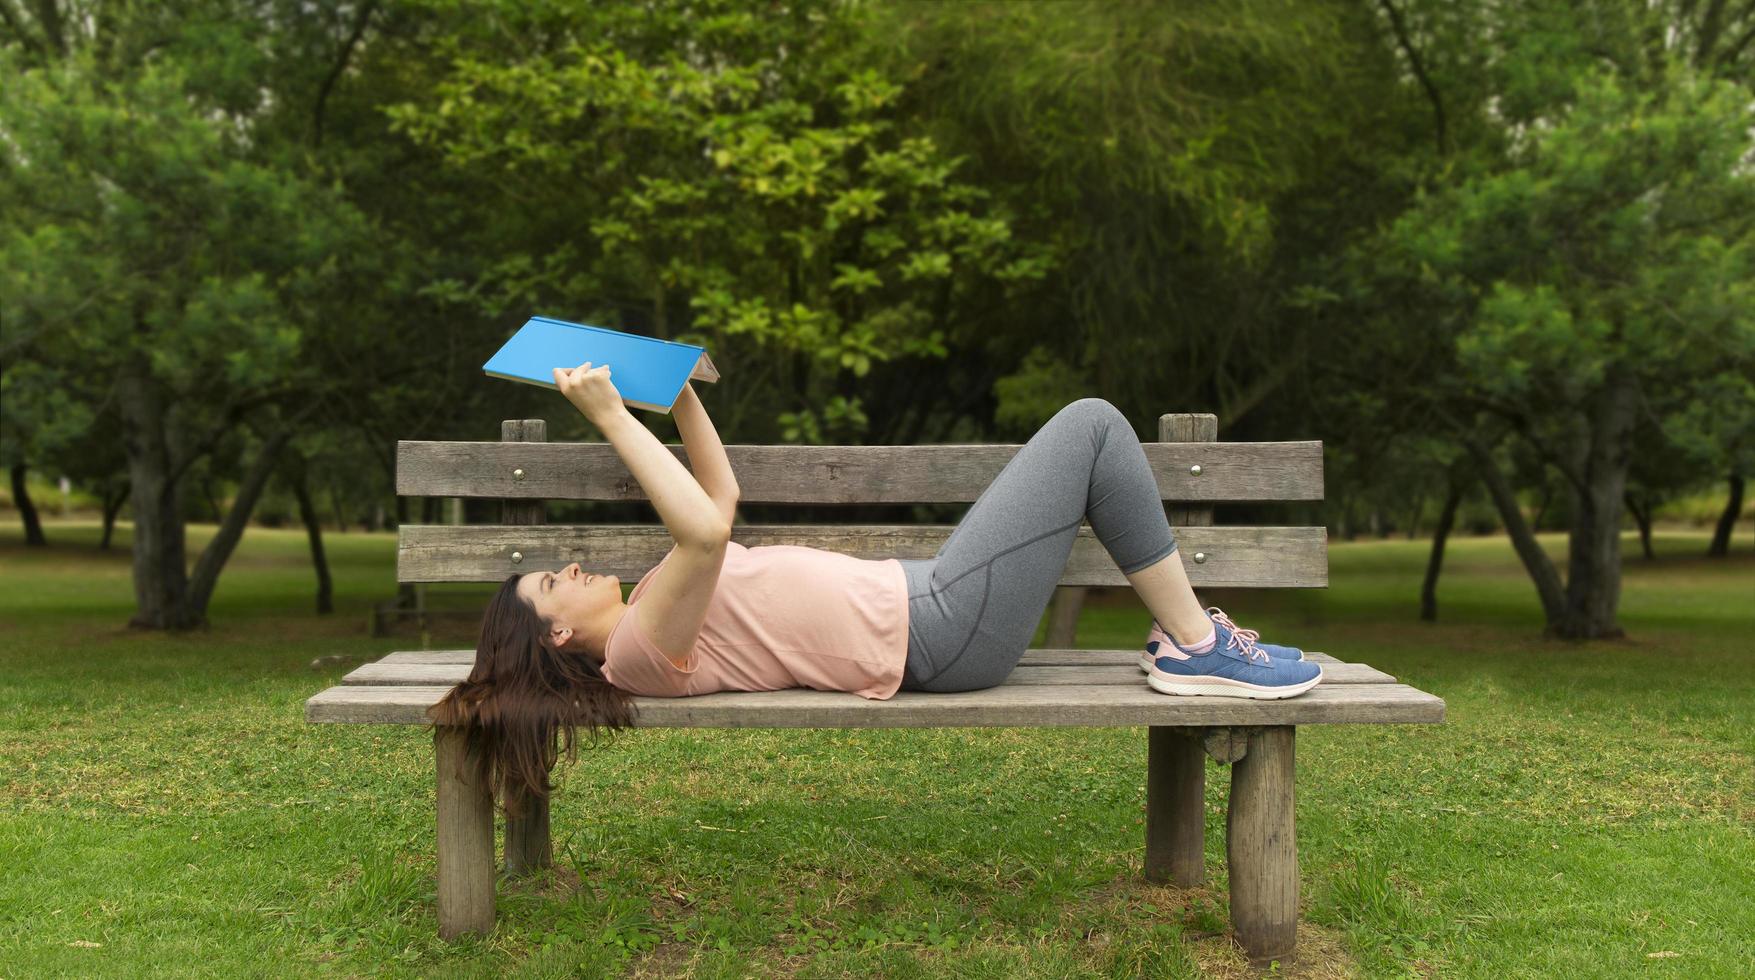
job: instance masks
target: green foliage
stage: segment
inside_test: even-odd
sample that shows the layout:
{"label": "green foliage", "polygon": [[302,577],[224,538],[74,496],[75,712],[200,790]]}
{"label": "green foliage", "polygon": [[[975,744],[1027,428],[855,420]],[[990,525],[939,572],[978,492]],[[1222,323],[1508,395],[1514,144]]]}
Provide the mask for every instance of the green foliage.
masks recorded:
{"label": "green foliage", "polygon": [[[1545,486],[1558,474],[1569,496],[1550,513],[1567,513],[1574,535],[1564,581],[1537,556],[1530,567],[1555,628],[1568,633],[1611,629],[1616,572],[1607,542],[1620,524],[1624,494],[1635,492],[1644,505],[1737,467],[1748,415],[1727,403],[1755,370],[1755,237],[1755,175],[1749,172],[1751,97],[1713,33],[1688,8],[1665,5],[1557,4],[1531,0],[1480,11],[1478,20],[1456,19],[1445,5],[1402,4],[1397,46],[1427,96],[1438,149],[1413,168],[1407,205],[1347,250],[1348,290],[1312,291],[1316,311],[1358,322],[1324,358],[1324,370],[1377,393],[1377,414],[1347,411],[1345,393],[1316,395],[1341,409],[1355,438],[1384,443],[1383,432],[1442,432],[1459,446],[1473,441],[1477,456],[1513,463],[1513,487]],[[1473,58],[1455,55],[1473,37],[1489,45]],[[1516,444],[1495,455],[1494,445],[1508,436]]]}
{"label": "green foliage", "polygon": [[[271,14],[234,4],[118,5],[100,15],[64,17],[57,3],[35,8],[34,35],[21,31],[0,48],[0,70],[9,76],[0,103],[0,280],[8,296],[4,375],[34,372],[103,412],[107,451],[69,459],[81,447],[53,430],[54,403],[34,398],[9,426],[37,457],[61,462],[60,471],[110,482],[93,464],[119,469],[124,448],[137,519],[152,530],[142,536],[139,624],[157,627],[197,626],[236,535],[222,535],[187,575],[181,525],[198,501],[183,485],[198,478],[207,497],[211,479],[240,472],[252,427],[263,433],[246,485],[259,488],[299,420],[310,419],[349,380],[325,368],[324,359],[356,334],[345,320],[324,315],[347,284],[342,259],[367,239],[368,223],[338,190],[292,158],[275,125],[277,103],[291,94],[264,86],[274,47],[262,39]],[[237,521],[245,520],[256,496],[254,488],[238,494]]]}
{"label": "green foliage", "polygon": [[[1647,503],[1752,467],[1751,391],[1748,86],[1755,70],[1755,10],[1721,3],[1527,0],[1487,5],[1424,0],[1143,3],[583,3],[510,0],[67,2],[12,4],[0,38],[0,280],[0,457],[100,485],[132,423],[117,414],[120,364],[145,373],[159,393],[180,472],[230,492],[253,438],[305,410],[301,445],[354,516],[387,506],[397,438],[488,438],[500,417],[545,416],[558,440],[592,435],[544,392],[481,378],[478,364],[526,314],[547,312],[709,345],[726,378],[704,393],[730,441],[898,442],[1022,437],[1068,400],[1098,394],[1119,404],[1145,436],[1159,412],[1216,411],[1226,439],[1322,438],[1329,449],[1331,514],[1410,515],[1443,493],[1464,433],[1482,437],[1524,497],[1538,500],[1590,438],[1593,398],[1633,390],[1636,420],[1605,440],[1637,460],[1627,479]],[[1548,521],[1581,509],[1556,499]]]}
{"label": "green foliage", "polygon": [[[453,66],[427,99],[390,108],[394,127],[421,144],[439,147],[452,167],[501,169],[524,201],[544,201],[555,216],[513,240],[466,290],[494,296],[493,305],[542,299],[587,318],[630,319],[660,335],[708,345],[729,380],[775,366],[782,390],[743,392],[787,413],[779,419],[785,439],[857,438],[865,427],[858,403],[840,390],[882,362],[945,357],[975,294],[1041,278],[1053,259],[1046,249],[1013,239],[1010,216],[929,136],[913,133],[898,110],[905,83],[851,58],[850,45],[862,11],[829,3],[759,10],[735,3],[703,2],[662,8],[609,5],[583,10],[508,15],[522,37],[565,23],[570,38],[507,60],[498,38],[454,38]],[[617,295],[643,298],[633,306],[607,301]]]}
{"label": "green foliage", "polygon": [[1026,439],[1065,405],[1086,395],[1093,389],[1089,371],[1064,362],[1046,347],[1038,346],[1028,354],[1017,372],[995,383],[996,406],[994,422],[1001,433],[1019,440]]}
{"label": "green foliage", "polygon": [[[1435,319],[1455,324],[1455,371],[1438,380],[1550,429],[1567,430],[1617,372],[1631,377],[1659,412],[1695,417],[1699,427],[1700,393],[1719,391],[1714,404],[1745,384],[1755,360],[1755,180],[1740,162],[1750,149],[1749,90],[1678,69],[1656,90],[1635,88],[1607,71],[1571,77],[1570,103],[1517,133],[1503,167],[1425,196],[1394,224],[1381,248],[1417,286]],[[1734,426],[1748,424],[1734,411],[1714,416]]]}
{"label": "green foliage", "polygon": [[135,359],[192,418],[277,387],[313,386],[319,379],[296,374],[309,325],[293,315],[293,305],[328,288],[337,261],[359,221],[332,193],[281,167],[253,159],[246,125],[188,97],[190,80],[175,63],[153,61],[128,78],[105,78],[87,56],[76,53],[67,60],[15,73],[0,99],[0,126],[10,138],[0,146],[0,210],[8,219],[0,238],[0,260],[11,283],[8,344],[47,369],[97,379],[97,389]]}
{"label": "green foliage", "polygon": [[1639,362],[1652,377],[1714,363],[1746,364],[1755,351],[1750,214],[1755,213],[1755,179],[1738,162],[1749,149],[1749,91],[1727,83],[1679,76],[1659,92],[1633,90],[1611,75],[1601,73],[1579,80],[1576,104],[1563,115],[1527,132],[1514,147],[1508,168],[1428,197],[1396,223],[1389,245],[1402,248],[1434,286],[1475,309],[1474,324],[1458,338],[1466,382],[1507,397],[1541,397],[1536,388],[1558,387],[1560,399],[1598,384],[1610,362]]}
{"label": "green foliage", "polygon": [[1018,211],[1021,234],[1055,244],[1063,257],[1034,292],[995,321],[1006,341],[1007,362],[994,365],[997,377],[1015,376],[1006,399],[1037,385],[1025,357],[1040,347],[1069,367],[1064,388],[1083,381],[1079,395],[1103,395],[1134,416],[1152,418],[1164,411],[1217,411],[1227,427],[1239,421],[1296,373],[1276,370],[1303,359],[1305,332],[1277,307],[1288,264],[1304,256],[1283,246],[1287,211],[1337,194],[1320,180],[1335,167],[1337,182],[1353,178],[1338,149],[1350,149],[1348,133],[1375,126],[1372,64],[1353,4],[1252,2],[1242,3],[902,3],[879,5],[885,27],[868,41],[878,56],[918,76],[913,108]]}

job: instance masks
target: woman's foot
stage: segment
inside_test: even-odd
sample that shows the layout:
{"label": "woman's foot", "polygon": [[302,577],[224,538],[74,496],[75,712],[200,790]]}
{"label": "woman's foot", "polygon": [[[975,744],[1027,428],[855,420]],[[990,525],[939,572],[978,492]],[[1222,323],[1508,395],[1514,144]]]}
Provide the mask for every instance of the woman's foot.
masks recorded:
{"label": "woman's foot", "polygon": [[1281,699],[1299,695],[1320,683],[1323,672],[1318,664],[1288,657],[1275,658],[1257,639],[1256,631],[1236,629],[1228,617],[1214,607],[1210,612],[1214,627],[1214,638],[1198,646],[1185,648],[1177,644],[1154,623],[1157,640],[1150,641],[1148,683],[1155,691],[1168,694],[1240,697],[1255,699]]}
{"label": "woman's foot", "polygon": [[[1305,657],[1302,649],[1259,641],[1259,632],[1252,630],[1242,630],[1217,606],[1205,609],[1210,620],[1217,624],[1221,624],[1253,641],[1272,658],[1303,661]],[[1149,673],[1160,649],[1178,648],[1172,639],[1154,618],[1144,649],[1139,658],[1139,665],[1142,671]]]}

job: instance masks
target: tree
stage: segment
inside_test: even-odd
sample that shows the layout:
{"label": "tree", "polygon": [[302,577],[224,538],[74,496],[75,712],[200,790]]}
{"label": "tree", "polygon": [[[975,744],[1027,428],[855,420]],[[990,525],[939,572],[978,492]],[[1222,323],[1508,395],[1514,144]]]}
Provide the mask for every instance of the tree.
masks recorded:
{"label": "tree", "polygon": [[[180,22],[184,10],[106,6],[92,19],[64,19],[45,3],[37,30],[0,53],[10,80],[0,97],[0,202],[0,261],[21,270],[30,287],[9,312],[33,358],[108,384],[128,456],[135,525],[135,626],[184,629],[204,623],[207,600],[282,447],[322,399],[323,379],[298,357],[315,324],[299,315],[331,282],[336,256],[358,232],[356,217],[336,195],[270,156],[252,126],[263,94],[253,73],[249,18]],[[181,497],[191,467],[247,424],[261,429],[228,518],[190,573],[185,558]],[[161,31],[175,40],[166,51],[154,46]],[[229,45],[199,57],[211,43]]]}
{"label": "tree", "polygon": [[1755,375],[1724,370],[1709,375],[1686,387],[1691,397],[1660,414],[1664,438],[1677,449],[1689,473],[1723,474],[1728,484],[1728,497],[1708,547],[1707,557],[1727,557],[1732,531],[1743,507],[1745,475],[1755,471]]}
{"label": "tree", "polygon": [[1217,412],[1221,429],[1231,432],[1290,393],[1323,329],[1288,303],[1306,267],[1368,215],[1354,198],[1356,133],[1376,133],[1384,118],[1376,88],[1384,60],[1359,57],[1364,19],[1351,3],[1223,3],[887,4],[873,44],[897,70],[919,76],[902,97],[951,151],[970,157],[970,171],[1017,211],[1018,235],[1055,244],[1063,259],[993,326],[1005,344],[996,412],[1010,433],[1027,432],[1070,398],[1097,392],[1139,417],[1180,409]]}
{"label": "tree", "polygon": [[[0,464],[8,468],[14,506],[18,509],[27,546],[44,547],[48,542],[26,483],[26,476],[33,463],[40,468],[55,455],[58,446],[76,435],[90,417],[88,410],[61,386],[59,374],[44,365],[23,358],[23,345],[10,336],[9,332],[0,334],[0,409]],[[8,273],[0,270],[0,291],[11,293]]]}
{"label": "tree", "polygon": [[953,345],[975,346],[979,319],[1011,284],[1038,278],[1048,260],[1044,250],[1015,240],[1007,212],[960,174],[960,162],[897,117],[904,83],[855,60],[851,46],[860,8],[816,1],[775,8],[703,0],[686,4],[530,10],[517,3],[498,8],[503,35],[446,37],[454,69],[427,97],[394,108],[395,125],[422,145],[441,148],[453,168],[508,174],[494,189],[513,216],[492,226],[495,257],[475,275],[435,286],[441,296],[473,299],[490,315],[541,305],[628,329],[707,344],[726,377],[719,387],[729,431],[742,431],[747,418],[796,441],[859,440],[869,433],[859,382],[880,364],[944,358]]}
{"label": "tree", "polygon": [[[1740,86],[1703,77],[1682,65],[1663,75],[1655,88],[1635,88],[1608,71],[1578,76],[1572,102],[1523,126],[1503,166],[1425,196],[1388,232],[1384,252],[1408,257],[1401,271],[1426,296],[1438,331],[1455,347],[1455,374],[1432,382],[1450,401],[1503,420],[1567,480],[1572,517],[1565,585],[1530,538],[1519,549],[1537,582],[1551,632],[1571,639],[1618,635],[1619,538],[1634,429],[1654,393],[1686,389],[1723,374],[1746,374],[1755,358],[1755,238],[1755,178],[1738,161],[1749,151],[1750,95]],[[1496,469],[1473,416],[1451,412],[1452,432],[1471,450],[1504,514],[1510,488],[1495,485]],[[1520,521],[1507,521],[1515,537],[1530,534]]]}

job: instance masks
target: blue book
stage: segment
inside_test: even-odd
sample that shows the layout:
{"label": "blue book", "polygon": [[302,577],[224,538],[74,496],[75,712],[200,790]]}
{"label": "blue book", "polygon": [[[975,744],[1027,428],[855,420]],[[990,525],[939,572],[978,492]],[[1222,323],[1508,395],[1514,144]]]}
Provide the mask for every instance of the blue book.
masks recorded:
{"label": "blue book", "polygon": [[668,414],[689,379],[715,383],[720,377],[703,347],[539,316],[530,318],[482,368],[490,376],[557,389],[553,379],[553,368],[575,368],[588,360],[595,366],[609,364],[613,383],[627,405]]}

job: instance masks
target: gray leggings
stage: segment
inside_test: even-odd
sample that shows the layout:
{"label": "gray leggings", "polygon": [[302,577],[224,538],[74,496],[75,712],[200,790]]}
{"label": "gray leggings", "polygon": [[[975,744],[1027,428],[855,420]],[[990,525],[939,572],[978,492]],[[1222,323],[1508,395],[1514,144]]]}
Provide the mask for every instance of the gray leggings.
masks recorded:
{"label": "gray leggings", "polygon": [[909,643],[902,690],[952,693],[1002,684],[1023,655],[1062,574],[1080,523],[1085,519],[1122,572],[1134,573],[1169,556],[1177,549],[1156,482],[1136,435],[1118,409],[1101,398],[1084,398],[1067,405],[1037,431],[980,495],[932,559],[901,559],[909,589]]}

